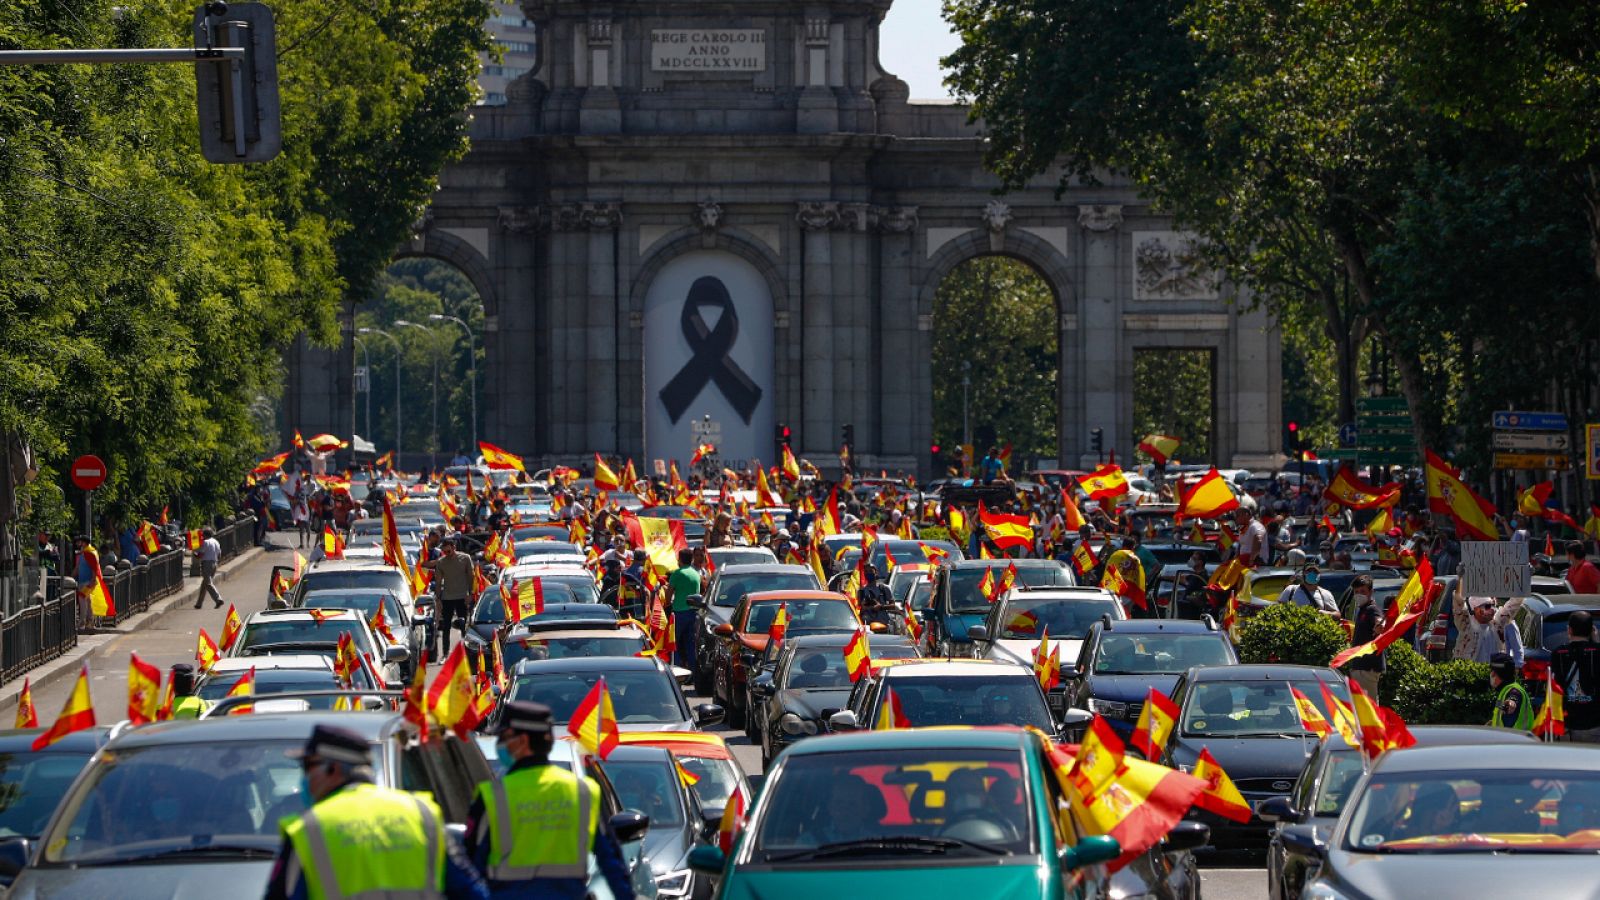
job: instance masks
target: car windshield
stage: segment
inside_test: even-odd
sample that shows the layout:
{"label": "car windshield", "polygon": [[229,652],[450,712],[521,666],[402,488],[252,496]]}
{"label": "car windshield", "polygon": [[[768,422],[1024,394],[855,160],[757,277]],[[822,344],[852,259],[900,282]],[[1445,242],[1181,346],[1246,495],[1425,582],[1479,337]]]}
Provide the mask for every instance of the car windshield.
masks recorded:
{"label": "car windshield", "polygon": [[671,762],[645,761],[609,761],[602,764],[605,773],[611,782],[623,807],[644,813],[649,816],[652,829],[659,827],[682,826],[685,820],[682,797],[677,784],[680,777]]}
{"label": "car windshield", "polygon": [[299,645],[318,644],[337,645],[340,634],[349,633],[355,641],[358,650],[367,653],[374,652],[366,633],[353,616],[347,614],[337,618],[330,618],[321,622],[309,617],[302,619],[280,619],[247,623],[240,639],[238,656],[260,655],[270,652],[280,652],[276,645]]}
{"label": "car windshield", "polygon": [[1036,680],[1025,676],[994,676],[985,671],[969,676],[923,676],[889,679],[893,698],[911,727],[952,726],[1031,726],[1052,734],[1055,728]]}
{"label": "car windshield", "polygon": [[390,593],[318,593],[304,596],[302,608],[335,609],[350,609],[359,610],[363,617],[369,620],[375,618],[379,602],[383,601],[386,620],[391,626],[403,621],[396,598]]}
{"label": "car windshield", "polygon": [[739,776],[731,760],[682,755],[678,757],[678,761],[688,773],[697,779],[691,788],[702,808],[708,810],[723,809],[734,791],[738,788]]}
{"label": "car windshield", "polygon": [[[987,612],[990,604],[981,591],[980,584],[986,571],[993,567],[995,579],[999,579],[1004,571],[1005,564],[991,566],[977,566],[952,569],[949,574],[951,607],[954,612]],[[1018,566],[1016,581],[1018,585],[1030,587],[1054,587],[1071,586],[1072,582],[1065,567],[1054,564]]]}
{"label": "car windshield", "polygon": [[916,582],[910,590],[908,599],[914,611],[925,611],[931,606],[933,585],[930,579],[923,579]]}
{"label": "car windshield", "polygon": [[1338,816],[1343,810],[1352,789],[1364,772],[1363,758],[1360,751],[1350,748],[1329,751],[1329,759],[1313,804],[1313,816]]}
{"label": "car windshield", "polygon": [[534,636],[517,638],[506,641],[503,652],[505,666],[511,667],[524,660],[558,659],[580,657],[630,657],[638,655],[647,645],[637,633],[620,631],[606,634],[551,638]]}
{"label": "car windshield", "polygon": [[[1314,678],[1292,681],[1217,681],[1194,684],[1186,700],[1182,730],[1185,735],[1220,736],[1306,734],[1291,687],[1306,696],[1326,719],[1331,715],[1322,696],[1322,683]],[[1344,690],[1334,689],[1337,695]]]}
{"label": "car windshield", "polygon": [[[262,695],[292,692],[340,690],[341,685],[331,670],[291,669],[261,669],[256,672],[253,694]],[[216,674],[202,683],[197,692],[202,699],[213,702],[223,699],[244,673],[236,671]],[[335,698],[329,697],[307,702],[315,709],[331,709]]]}
{"label": "car windshield", "polygon": [[746,633],[765,632],[772,623],[780,606],[786,606],[789,619],[788,627],[797,631],[808,630],[852,630],[860,626],[848,602],[840,600],[794,599],[783,601],[768,601],[752,604],[747,615],[744,629]]}
{"label": "car windshield", "polygon": [[820,648],[816,649],[797,649],[786,673],[785,683],[777,687],[781,689],[798,689],[807,690],[849,688],[851,681],[842,648]]}
{"label": "car windshield", "polygon": [[766,788],[759,819],[748,826],[755,830],[752,862],[836,865],[842,857],[909,857],[924,861],[931,855],[958,857],[998,857],[1035,852],[1035,836],[1029,808],[1024,761],[1016,749],[915,747],[903,749],[789,755]]}
{"label": "car windshield", "polygon": [[[495,585],[483,590],[473,614],[473,622],[485,624],[503,624],[506,619],[506,612],[501,585]],[[542,590],[545,604],[561,604],[581,602],[574,596],[571,587],[544,578],[540,578]],[[520,579],[516,581],[520,585],[530,580]]]}
{"label": "car windshield", "polygon": [[255,739],[219,742],[165,744],[104,752],[63,802],[53,830],[45,837],[43,860],[45,864],[114,865],[137,859],[161,857],[210,860],[234,856],[271,860],[280,842],[279,821],[305,811],[299,763],[284,754],[302,741]]}
{"label": "car windshield", "polygon": [[808,572],[771,572],[766,573],[744,573],[724,575],[717,579],[718,587],[712,604],[719,607],[734,607],[749,593],[778,590],[820,590],[814,575]]}
{"label": "car windshield", "polygon": [[899,540],[880,540],[874,544],[869,562],[881,572],[888,571],[888,556],[893,555],[897,566],[909,564],[922,564],[930,562],[922,545],[945,551],[948,559],[957,560],[962,558],[959,549],[952,542],[937,540],[923,541]]}
{"label": "car windshield", "polygon": [[551,706],[554,721],[561,724],[569,721],[574,710],[597,681],[604,674],[618,724],[679,723],[686,717],[669,674],[655,670],[633,670],[604,672],[598,669],[580,672],[542,672],[518,675],[512,690],[514,700],[533,700]]}
{"label": "car windshield", "polygon": [[1179,674],[1192,666],[1225,665],[1232,662],[1221,634],[1147,634],[1125,635],[1108,634],[1100,641],[1093,664],[1095,674],[1111,675],[1126,674]]}
{"label": "car windshield", "polygon": [[1252,578],[1250,582],[1250,594],[1257,599],[1273,602],[1277,601],[1284,589],[1288,587],[1294,579],[1292,575],[1273,575]]}
{"label": "car windshield", "polygon": [[774,556],[770,551],[754,548],[721,548],[711,551],[711,556],[717,566],[769,563],[774,561]]}
{"label": "car windshield", "polygon": [[91,757],[89,753],[61,752],[18,752],[0,754],[0,837],[17,837],[36,838],[43,830],[50,816],[74,779]]}
{"label": "car windshield", "polygon": [[1591,856],[1600,849],[1600,772],[1539,769],[1377,774],[1368,782],[1357,799],[1346,834],[1346,850],[1367,853],[1494,853],[1498,852],[1583,853]]}
{"label": "car windshield", "polygon": [[1090,627],[1108,613],[1114,620],[1122,615],[1114,599],[1098,595],[1067,599],[1048,599],[1030,598],[1023,595],[1011,597],[1001,615],[999,639],[1023,639],[1038,638],[1046,630],[1051,638],[1064,639],[1081,639],[1086,635]]}
{"label": "car windshield", "polygon": [[300,583],[304,593],[329,589],[338,590],[354,588],[380,588],[397,592],[405,587],[405,577],[396,570],[373,568],[329,571],[313,571],[303,576]]}
{"label": "car windshield", "polygon": [[592,577],[585,575],[539,575],[540,580],[548,589],[552,587],[565,587],[571,599],[557,601],[547,598],[547,602],[600,603],[599,591]]}

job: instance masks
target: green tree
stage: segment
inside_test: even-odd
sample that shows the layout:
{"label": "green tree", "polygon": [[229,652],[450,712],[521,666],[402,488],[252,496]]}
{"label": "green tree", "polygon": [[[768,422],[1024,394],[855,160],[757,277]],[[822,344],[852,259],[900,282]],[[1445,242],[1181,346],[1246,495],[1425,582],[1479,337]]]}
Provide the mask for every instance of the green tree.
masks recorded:
{"label": "green tree", "polygon": [[1185,463],[1214,462],[1212,451],[1212,434],[1215,394],[1213,353],[1209,350],[1136,349],[1134,355],[1134,421],[1131,440],[1136,444],[1149,434],[1160,433],[1178,437],[1182,442],[1177,452],[1177,459]]}
{"label": "green tree", "polygon": [[[985,256],[961,264],[941,282],[934,303],[934,336],[932,353],[934,437],[941,446],[956,447],[962,443],[963,372],[971,373],[969,411],[975,441],[991,429],[998,443],[1012,443],[1016,469],[1024,457],[1054,457],[1057,451],[1058,348],[1056,299],[1049,285],[1027,264],[1007,257]],[[986,447],[975,450],[981,456]]]}

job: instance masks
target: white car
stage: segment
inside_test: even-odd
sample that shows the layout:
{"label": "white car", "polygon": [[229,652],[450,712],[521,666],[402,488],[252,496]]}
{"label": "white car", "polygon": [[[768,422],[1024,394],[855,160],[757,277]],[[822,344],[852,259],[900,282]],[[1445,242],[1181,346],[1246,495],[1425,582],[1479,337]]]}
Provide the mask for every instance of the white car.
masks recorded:
{"label": "white car", "polygon": [[1063,676],[1074,670],[1084,639],[1092,625],[1109,615],[1114,621],[1126,618],[1124,607],[1115,595],[1099,587],[1052,587],[1033,589],[1022,588],[1009,591],[994,604],[983,626],[983,636],[974,639],[974,655],[980,658],[1032,666],[1042,636],[1048,630],[1048,647],[1059,655]]}
{"label": "white car", "polygon": [[519,540],[516,544],[517,561],[519,565],[527,563],[570,563],[582,566],[587,560],[584,551],[575,544],[560,541],[542,540]]}
{"label": "white car", "polygon": [[[274,694],[342,690],[335,676],[331,659],[319,654],[285,654],[279,655],[223,658],[217,661],[197,682],[196,694],[212,704],[223,699],[248,671],[255,669],[254,695],[266,697]],[[327,710],[332,708],[335,698],[267,700],[255,703],[253,712],[300,711],[310,709]],[[364,669],[355,674],[356,689],[380,690]]]}
{"label": "white car", "polygon": [[537,578],[549,583],[553,582],[566,585],[573,593],[573,602],[588,603],[599,602],[599,589],[592,573],[580,565],[573,565],[564,560],[557,562],[529,564],[520,564],[500,572],[498,583],[503,585],[511,581],[524,581]]}
{"label": "white car", "polygon": [[388,645],[372,632],[365,618],[355,611],[344,609],[310,611],[302,609],[268,609],[251,614],[245,621],[239,638],[226,653],[227,658],[263,657],[282,654],[317,654],[331,657],[336,653],[340,633],[350,633],[358,653],[371,661],[385,687],[398,689],[404,687],[403,669],[411,655],[405,647]]}

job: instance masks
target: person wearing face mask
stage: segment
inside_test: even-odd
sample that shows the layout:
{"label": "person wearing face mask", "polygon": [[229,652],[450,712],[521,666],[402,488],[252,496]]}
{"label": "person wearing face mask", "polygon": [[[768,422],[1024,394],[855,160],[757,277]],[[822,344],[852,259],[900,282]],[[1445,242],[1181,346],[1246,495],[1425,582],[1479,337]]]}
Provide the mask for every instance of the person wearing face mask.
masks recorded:
{"label": "person wearing face mask", "polygon": [[480,783],[467,820],[467,854],[487,876],[493,898],[585,898],[588,894],[588,856],[592,852],[611,891],[618,900],[633,900],[630,872],[608,823],[601,818],[601,791],[595,780],[550,763],[549,756],[554,743],[551,707],[532,701],[508,701],[495,752],[506,772],[500,779]]}
{"label": "person wearing face mask", "polygon": [[282,840],[265,895],[268,900],[310,900],[355,896],[406,896],[487,899],[490,895],[484,881],[465,856],[459,843],[446,829],[443,814],[430,796],[374,786],[369,742],[359,734],[338,726],[316,725],[304,747],[287,752],[302,765],[301,789],[311,809],[282,823]]}
{"label": "person wearing face mask", "polygon": [[1285,588],[1279,598],[1279,602],[1312,607],[1323,613],[1337,618],[1341,615],[1336,602],[1329,590],[1320,587],[1320,569],[1314,565],[1306,565],[1302,570],[1298,581]]}
{"label": "person wearing face mask", "polygon": [[[1385,626],[1384,613],[1373,600],[1373,583],[1370,575],[1359,575],[1352,581],[1352,588],[1357,604],[1351,641],[1351,645],[1357,647],[1372,641],[1381,633]],[[1378,702],[1379,683],[1384,669],[1384,654],[1372,653],[1354,658],[1348,665],[1350,677],[1374,702]]]}

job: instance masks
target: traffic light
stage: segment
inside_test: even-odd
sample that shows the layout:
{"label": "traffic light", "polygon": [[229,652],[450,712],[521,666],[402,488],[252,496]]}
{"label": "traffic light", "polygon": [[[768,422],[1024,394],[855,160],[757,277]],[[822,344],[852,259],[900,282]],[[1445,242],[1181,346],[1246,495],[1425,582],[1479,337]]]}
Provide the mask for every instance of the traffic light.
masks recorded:
{"label": "traffic light", "polygon": [[846,424],[842,426],[842,441],[845,446],[853,447],[854,441],[854,431],[853,424]]}
{"label": "traffic light", "polygon": [[[785,424],[778,424],[776,428],[775,440],[779,448],[792,446],[792,430]],[[781,457],[781,448],[778,453]]]}
{"label": "traffic light", "polygon": [[1103,429],[1097,427],[1091,430],[1091,448],[1094,453],[1103,457],[1104,448],[1103,435]]}
{"label": "traffic light", "polygon": [[1287,423],[1287,430],[1289,434],[1289,448],[1292,456],[1296,461],[1303,460],[1304,442],[1297,421],[1291,421]]}
{"label": "traffic light", "polygon": [[935,442],[930,445],[930,458],[933,471],[937,473],[942,471],[941,466],[943,465],[941,445]]}
{"label": "traffic light", "polygon": [[[196,10],[193,25],[198,58],[195,63],[198,117],[202,155],[212,163],[249,163],[271,161],[281,150],[280,113],[274,21],[270,8],[260,3],[239,3],[232,6],[218,0],[212,0]],[[243,57],[223,58],[222,49],[243,48]]]}

